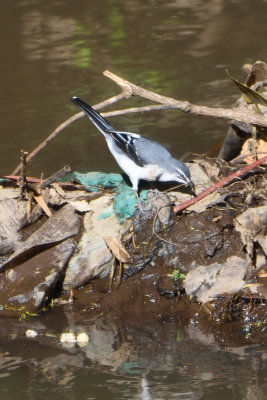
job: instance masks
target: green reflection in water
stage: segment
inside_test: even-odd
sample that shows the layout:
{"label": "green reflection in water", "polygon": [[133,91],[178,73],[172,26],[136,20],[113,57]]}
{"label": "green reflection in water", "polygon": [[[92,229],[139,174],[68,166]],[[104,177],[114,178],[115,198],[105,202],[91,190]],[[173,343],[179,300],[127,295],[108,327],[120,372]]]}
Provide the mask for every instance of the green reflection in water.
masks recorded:
{"label": "green reflection in water", "polygon": [[124,20],[123,15],[113,1],[109,1],[110,7],[108,10],[107,17],[107,23],[110,29],[110,32],[108,36],[110,40],[112,46],[121,46],[124,42],[126,38],[126,34],[124,30]]}
{"label": "green reflection in water", "polygon": [[81,37],[81,39],[77,39],[72,42],[74,47],[76,50],[74,54],[74,61],[76,65],[82,68],[89,68],[91,64],[92,56],[92,52],[90,48],[88,46],[88,40],[86,39],[90,34],[90,33],[80,22],[76,22],[76,27],[74,32],[74,36]]}

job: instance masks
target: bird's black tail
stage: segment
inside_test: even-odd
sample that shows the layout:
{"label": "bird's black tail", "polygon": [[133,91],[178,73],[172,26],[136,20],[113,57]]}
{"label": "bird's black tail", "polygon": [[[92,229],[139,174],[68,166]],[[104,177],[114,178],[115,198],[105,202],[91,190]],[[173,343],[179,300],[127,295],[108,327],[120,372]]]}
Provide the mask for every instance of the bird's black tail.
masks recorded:
{"label": "bird's black tail", "polygon": [[96,127],[104,134],[114,130],[114,128],[110,125],[108,121],[106,120],[89,105],[79,98],[77,97],[73,97],[72,100],[76,105],[80,107],[89,118]]}

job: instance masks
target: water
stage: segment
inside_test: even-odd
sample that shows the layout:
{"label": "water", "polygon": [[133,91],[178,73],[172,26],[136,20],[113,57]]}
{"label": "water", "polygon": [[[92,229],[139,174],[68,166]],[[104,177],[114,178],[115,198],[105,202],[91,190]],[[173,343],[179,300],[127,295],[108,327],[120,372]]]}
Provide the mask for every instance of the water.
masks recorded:
{"label": "water", "polygon": [[[106,68],[137,84],[165,95],[199,104],[228,107],[232,105],[239,94],[236,88],[226,77],[225,69],[229,68],[231,73],[242,80],[241,65],[246,62],[253,62],[266,56],[264,42],[266,35],[266,0],[217,1],[209,2],[199,0],[166,2],[158,0],[144,1],[138,0],[124,1],[104,0],[100,2],[81,0],[76,4],[59,0],[46,3],[40,0],[1,1],[1,24],[0,55],[1,59],[0,128],[2,135],[0,168],[1,174],[10,174],[18,162],[21,149],[30,151],[44,139],[59,124],[78,111],[69,99],[75,94],[93,105],[118,92],[119,88],[101,74]],[[114,125],[121,129],[137,132],[159,141],[169,148],[178,157],[186,152],[201,153],[210,150],[222,140],[227,130],[227,122],[185,114],[175,111],[163,111],[112,118]],[[84,171],[95,170],[118,172],[118,168],[109,153],[102,136],[84,119],[76,123],[61,133],[59,137],[36,157],[29,169],[29,174],[39,176],[42,172],[46,177],[67,164],[74,170]],[[137,98],[114,106],[113,110],[141,102]]]}
{"label": "water", "polygon": [[[128,399],[155,400],[172,399],[195,400],[223,399],[238,400],[250,399],[263,400],[266,396],[267,346],[244,338],[235,329],[220,332],[215,328],[207,333],[202,330],[191,321],[186,326],[182,319],[163,324],[156,320],[154,324],[148,324],[144,319],[142,327],[113,319],[108,315],[93,321],[80,311],[79,323],[70,323],[68,328],[77,333],[81,330],[89,335],[89,343],[82,347],[75,345],[67,347],[59,343],[59,333],[67,329],[66,318],[72,319],[75,314],[70,313],[72,306],[68,306],[65,318],[61,308],[56,308],[46,316],[22,323],[8,321],[5,327],[1,326],[0,385],[0,398],[11,399],[58,399],[60,395],[65,399]],[[25,338],[25,332],[30,326],[40,333],[35,339]]]}
{"label": "water", "polygon": [[[18,163],[21,149],[32,151],[57,125],[78,111],[69,99],[75,94],[91,104],[95,104],[119,92],[119,88],[101,74],[107,69],[141,86],[164,95],[205,105],[230,108],[239,94],[236,88],[226,77],[225,69],[229,68],[232,75],[242,80],[241,65],[259,59],[266,61],[267,5],[265,0],[215,0],[211,2],[200,0],[166,2],[162,0],[113,0],[68,2],[61,0],[46,3],[40,0],[0,1],[1,8],[0,63],[1,81],[0,104],[1,157],[0,164],[1,174],[9,174]],[[0,399],[35,399],[102,399],[221,399],[236,400],[265,398],[267,393],[266,370],[266,345],[244,339],[246,332],[234,332],[227,342],[216,332],[205,333],[191,324],[185,325],[176,322],[170,326],[137,327],[113,321],[91,322],[90,316],[80,325],[61,316],[60,320],[49,313],[29,322],[2,319],[0,341]],[[227,131],[227,122],[209,118],[199,117],[170,110],[112,118],[112,123],[120,129],[136,132],[161,142],[177,157],[188,151],[193,153],[214,152]],[[42,151],[29,166],[28,174],[48,176],[65,165],[83,172],[92,170],[119,171],[100,134],[84,119],[70,126]],[[87,347],[62,348],[57,337],[46,337],[45,333],[59,334],[73,325],[89,333],[90,341]],[[24,333],[31,326],[44,333],[36,339],[26,339]],[[113,106],[113,109],[146,103],[139,99],[132,99]]]}

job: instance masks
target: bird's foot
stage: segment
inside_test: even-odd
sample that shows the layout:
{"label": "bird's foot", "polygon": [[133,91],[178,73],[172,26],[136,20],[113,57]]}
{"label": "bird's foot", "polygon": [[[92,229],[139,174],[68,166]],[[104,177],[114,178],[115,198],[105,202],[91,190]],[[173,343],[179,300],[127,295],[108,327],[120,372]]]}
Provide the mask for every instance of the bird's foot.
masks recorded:
{"label": "bird's foot", "polygon": [[153,194],[157,197],[161,197],[159,196],[163,193],[161,191],[155,188],[156,189],[150,189],[148,192]]}
{"label": "bird's foot", "polygon": [[151,207],[147,207],[145,208],[142,206],[140,201],[138,201],[138,204],[136,208],[139,209],[141,215],[145,215],[145,213],[152,210],[152,209]]}
{"label": "bird's foot", "polygon": [[144,208],[141,204],[139,197],[137,197],[137,200],[138,204],[136,205],[136,209],[139,210],[141,216],[144,217],[144,216],[148,214],[147,213],[152,211],[152,207],[149,206]]}

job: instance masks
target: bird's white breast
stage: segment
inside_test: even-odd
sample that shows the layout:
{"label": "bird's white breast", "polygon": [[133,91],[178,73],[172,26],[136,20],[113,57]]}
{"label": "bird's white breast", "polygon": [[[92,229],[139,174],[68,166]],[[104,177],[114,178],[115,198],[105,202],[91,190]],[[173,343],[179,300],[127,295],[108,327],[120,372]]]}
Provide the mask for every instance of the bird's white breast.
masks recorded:
{"label": "bird's white breast", "polygon": [[128,156],[123,154],[114,144],[113,140],[106,136],[106,140],[109,148],[121,169],[128,175],[133,185],[133,189],[137,189],[139,179],[150,181],[154,181],[158,179],[156,178],[161,175],[163,172],[162,168],[157,165],[151,164],[141,167],[135,164]]}

